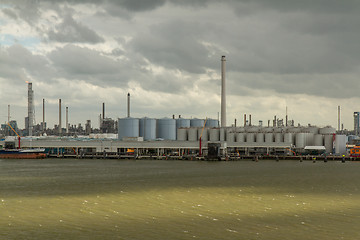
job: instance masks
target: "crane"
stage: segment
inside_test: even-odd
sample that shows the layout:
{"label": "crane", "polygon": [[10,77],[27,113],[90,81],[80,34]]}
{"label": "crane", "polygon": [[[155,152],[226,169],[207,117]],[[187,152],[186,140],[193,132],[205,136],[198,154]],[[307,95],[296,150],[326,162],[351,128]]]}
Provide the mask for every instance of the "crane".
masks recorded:
{"label": "crane", "polygon": [[18,134],[10,124],[8,121],[7,124],[11,129],[18,137],[18,147],[20,150],[21,144],[20,146],[21,138],[19,134]]}

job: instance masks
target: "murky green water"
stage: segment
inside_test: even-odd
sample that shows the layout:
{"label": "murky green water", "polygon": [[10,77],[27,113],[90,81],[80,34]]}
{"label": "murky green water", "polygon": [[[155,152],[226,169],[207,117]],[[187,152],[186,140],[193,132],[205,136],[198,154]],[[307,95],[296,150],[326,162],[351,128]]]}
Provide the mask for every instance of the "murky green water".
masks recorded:
{"label": "murky green water", "polygon": [[202,162],[180,161],[128,161],[106,160],[45,159],[47,160],[0,160],[0,239],[275,239],[360,239],[360,162],[341,162],[297,162],[293,161],[277,162],[272,161],[256,162]]}

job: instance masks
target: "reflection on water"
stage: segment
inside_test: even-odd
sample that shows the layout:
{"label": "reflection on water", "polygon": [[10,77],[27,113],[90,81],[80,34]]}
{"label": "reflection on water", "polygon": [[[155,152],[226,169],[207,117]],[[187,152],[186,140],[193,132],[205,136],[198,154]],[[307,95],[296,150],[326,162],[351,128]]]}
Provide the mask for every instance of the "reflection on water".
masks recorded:
{"label": "reflection on water", "polygon": [[195,239],[360,239],[358,228],[360,212],[360,163],[352,162],[343,163],[335,162],[297,162],[293,161],[277,162],[273,161],[255,162],[202,162],[180,161],[139,161],[46,159],[47,160],[0,160],[0,239]]}

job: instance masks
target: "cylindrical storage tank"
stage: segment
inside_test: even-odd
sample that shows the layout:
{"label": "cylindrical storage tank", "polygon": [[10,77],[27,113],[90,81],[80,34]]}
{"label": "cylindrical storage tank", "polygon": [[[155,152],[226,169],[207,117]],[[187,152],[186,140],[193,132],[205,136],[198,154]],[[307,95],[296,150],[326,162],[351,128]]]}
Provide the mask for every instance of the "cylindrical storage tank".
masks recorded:
{"label": "cylindrical storage tank", "polygon": [[180,141],[187,141],[187,137],[188,129],[186,128],[178,128],[177,131],[177,140]]}
{"label": "cylindrical storage tank", "polygon": [[155,140],[156,138],[156,119],[150,118],[145,118],[147,117],[139,119],[139,136],[144,138],[144,140]]}
{"label": "cylindrical storage tank", "polygon": [[200,119],[194,118],[196,119],[190,119],[190,127],[203,127],[204,125],[205,120],[201,119]]}
{"label": "cylindrical storage tank", "polygon": [[310,132],[307,132],[305,135],[305,141],[306,139],[305,144],[305,146],[313,146],[314,144],[314,133]]}
{"label": "cylindrical storage tank", "polygon": [[118,137],[121,141],[124,137],[139,137],[139,119],[135,118],[119,118],[118,121]]}
{"label": "cylindrical storage tank", "polygon": [[324,146],[324,139],[323,135],[319,134],[315,134],[317,135],[314,135],[314,146]]}
{"label": "cylindrical storage tank", "polygon": [[319,128],[315,126],[309,126],[305,128],[304,127],[303,132],[309,132],[314,134],[318,134],[319,132]]}
{"label": "cylindrical storage tank", "polygon": [[235,133],[233,132],[228,132],[227,135],[227,142],[231,143],[235,142]]}
{"label": "cylindrical storage tank", "polygon": [[250,132],[252,133],[247,133],[246,136],[246,142],[250,143],[254,143],[255,141],[255,133]]}
{"label": "cylindrical storage tank", "polygon": [[176,120],[174,119],[167,118],[157,119],[157,138],[160,138],[166,140],[176,140]]}
{"label": "cylindrical storage tank", "polygon": [[209,140],[212,141],[220,141],[220,129],[218,128],[212,128],[210,129],[209,130]]}
{"label": "cylindrical storage tank", "polygon": [[294,144],[294,140],[293,135],[292,133],[285,133],[284,136],[284,142],[290,144],[294,145],[292,144]]}
{"label": "cylindrical storage tank", "polygon": [[189,128],[190,126],[190,119],[189,119],[180,118],[176,119],[176,128]]}
{"label": "cylindrical storage tank", "polygon": [[296,133],[296,135],[295,144],[296,148],[304,148],[306,145],[306,133]]}
{"label": "cylindrical storage tank", "polygon": [[226,129],[224,128],[220,128],[220,141],[226,141]]}
{"label": "cylindrical storage tank", "polygon": [[319,129],[319,133],[322,134],[332,134],[336,133],[336,129],[332,127],[328,126],[327,127],[321,128]]}
{"label": "cylindrical storage tank", "polygon": [[326,149],[326,153],[332,153],[333,151],[333,135],[331,134],[325,134],[324,137],[324,145]]}
{"label": "cylindrical storage tank", "polygon": [[[208,141],[208,128],[199,128],[198,131],[198,138],[199,140],[201,135],[201,137],[203,142],[204,141]],[[201,134],[201,132],[202,133],[202,137]]]}
{"label": "cylindrical storage tank", "polygon": [[219,121],[215,119],[207,119],[205,126],[211,128],[218,128],[219,126]]}
{"label": "cylindrical storage tank", "polygon": [[287,132],[293,133],[297,133],[302,131],[302,128],[300,127],[291,127],[287,129]]}
{"label": "cylindrical storage tank", "polygon": [[245,138],[246,134],[242,132],[238,133],[236,135],[236,142],[241,142],[241,143],[245,142]]}
{"label": "cylindrical storage tank", "polygon": [[274,141],[274,134],[270,132],[266,132],[268,133],[265,133],[265,142],[268,143],[273,143]]}
{"label": "cylindrical storage tank", "polygon": [[188,131],[188,141],[196,141],[198,140],[197,136],[198,138],[198,128],[189,128]]}
{"label": "cylindrical storage tank", "polygon": [[264,133],[260,132],[256,134],[256,142],[259,143],[264,143]]}
{"label": "cylindrical storage tank", "polygon": [[282,133],[275,133],[275,142],[277,143],[284,142],[284,137]]}

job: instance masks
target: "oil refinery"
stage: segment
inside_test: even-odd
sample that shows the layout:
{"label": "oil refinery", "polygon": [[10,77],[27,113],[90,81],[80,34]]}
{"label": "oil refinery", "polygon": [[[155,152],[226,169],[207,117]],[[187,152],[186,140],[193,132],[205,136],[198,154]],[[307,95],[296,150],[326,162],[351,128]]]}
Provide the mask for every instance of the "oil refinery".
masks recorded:
{"label": "oil refinery", "polygon": [[[191,159],[195,158],[236,159],[248,156],[285,156],[304,155],[339,156],[348,155],[350,149],[356,145],[356,139],[350,137],[345,132],[330,126],[320,127],[310,125],[306,126],[294,126],[294,120],[288,120],[287,114],[284,122],[275,116],[272,122],[268,121],[266,127],[260,120],[258,125],[252,124],[250,115],[244,114],[244,120],[242,125],[238,126],[236,122],[230,126],[226,126],[226,92],[225,69],[226,57],[221,56],[221,120],[208,118],[203,119],[175,117],[157,119],[148,117],[138,118],[131,117],[130,99],[130,93],[127,94],[127,117],[115,119],[105,118],[105,103],[102,104],[102,113],[99,117],[100,121],[100,128],[96,131],[92,130],[90,120],[85,124],[85,129],[80,126],[70,126],[68,122],[68,107],[65,112],[66,124],[64,129],[62,125],[62,112],[61,99],[59,99],[59,124],[52,130],[46,128],[45,115],[45,102],[43,98],[43,116],[41,124],[35,126],[34,121],[35,117],[32,84],[28,82],[28,115],[25,119],[25,129],[22,133],[21,142],[21,148],[44,148],[49,155],[61,157],[107,157],[120,158],[124,156],[140,158],[162,158],[173,157],[183,159]],[[15,121],[11,121],[8,117],[8,124],[2,124],[2,132],[4,137],[0,142],[0,149],[18,148],[20,143],[8,126],[15,131],[19,130]],[[354,112],[354,135],[359,135],[359,112]]]}

